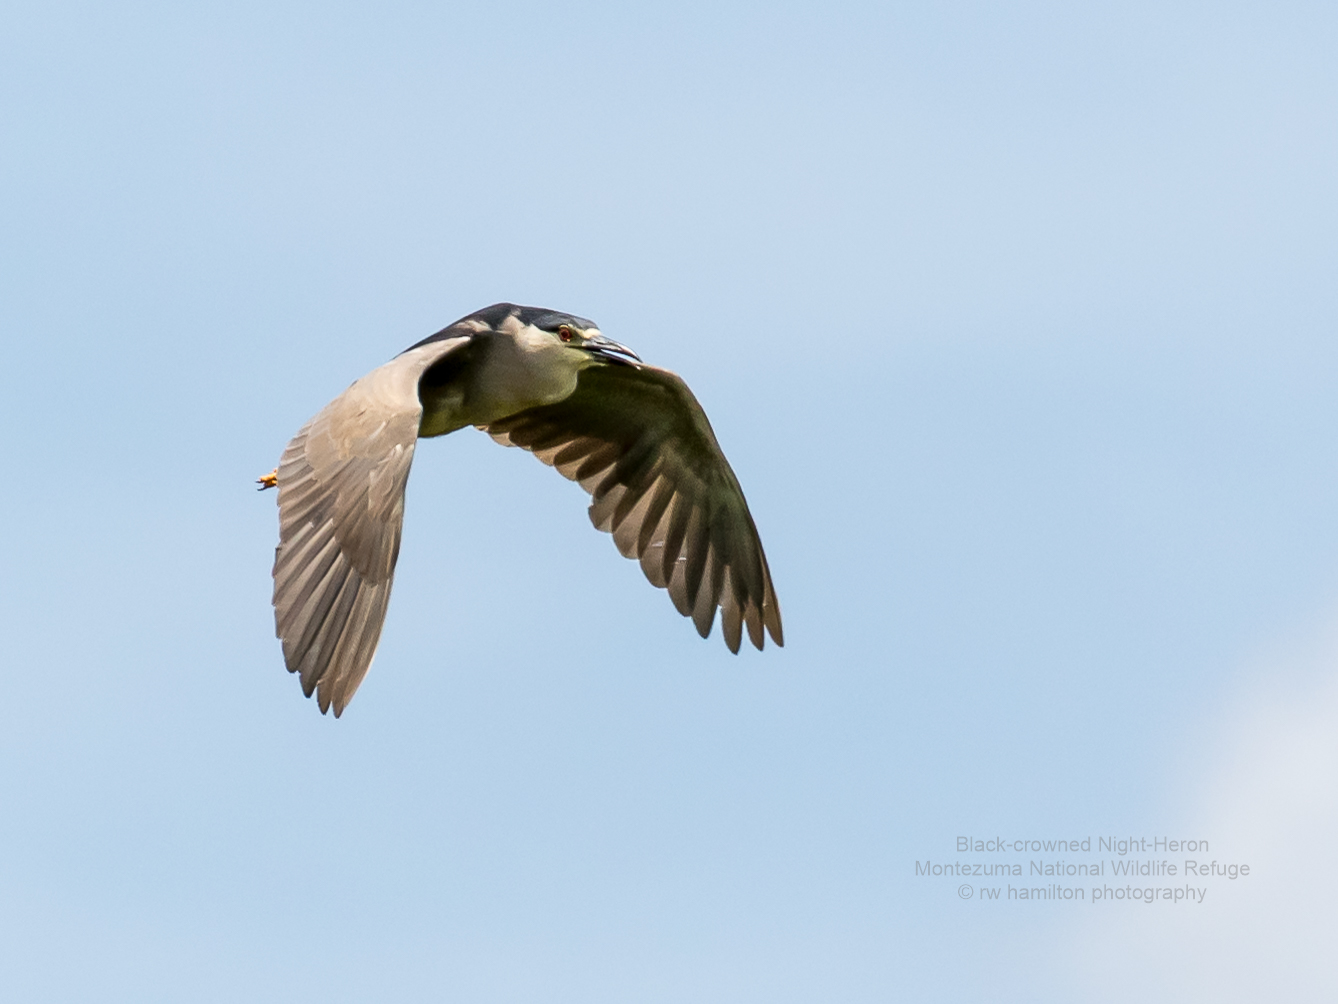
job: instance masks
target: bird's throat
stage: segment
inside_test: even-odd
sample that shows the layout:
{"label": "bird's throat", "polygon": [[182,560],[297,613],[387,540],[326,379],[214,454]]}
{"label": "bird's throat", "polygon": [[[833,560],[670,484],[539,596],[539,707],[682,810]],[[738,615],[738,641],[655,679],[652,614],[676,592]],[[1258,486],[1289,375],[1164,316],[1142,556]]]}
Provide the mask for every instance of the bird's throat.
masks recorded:
{"label": "bird's throat", "polygon": [[419,436],[428,437],[443,435],[469,425],[487,425],[527,409],[563,400],[575,389],[579,372],[593,361],[588,354],[556,343],[551,337],[527,337],[527,333],[481,333],[428,368],[419,382],[419,396],[423,406]]}

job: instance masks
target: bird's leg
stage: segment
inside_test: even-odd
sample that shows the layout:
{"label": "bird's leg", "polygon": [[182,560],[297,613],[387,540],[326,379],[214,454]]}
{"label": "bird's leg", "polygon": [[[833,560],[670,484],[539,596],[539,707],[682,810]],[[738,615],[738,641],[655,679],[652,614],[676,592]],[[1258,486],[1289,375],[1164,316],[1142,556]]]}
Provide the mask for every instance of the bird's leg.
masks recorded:
{"label": "bird's leg", "polygon": [[274,470],[257,479],[257,483],[261,486],[258,490],[262,491],[269,488],[273,488],[277,486],[277,467]]}

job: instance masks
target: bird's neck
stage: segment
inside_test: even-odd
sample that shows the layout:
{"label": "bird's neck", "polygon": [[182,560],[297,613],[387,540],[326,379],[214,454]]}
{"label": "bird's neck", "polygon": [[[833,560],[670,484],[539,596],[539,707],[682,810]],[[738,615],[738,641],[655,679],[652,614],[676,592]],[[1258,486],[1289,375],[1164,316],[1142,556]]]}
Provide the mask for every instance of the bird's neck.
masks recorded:
{"label": "bird's neck", "polygon": [[532,328],[512,333],[483,333],[429,371],[418,389],[424,409],[419,436],[440,436],[468,425],[487,425],[526,409],[564,400],[575,389],[578,373],[592,362],[589,354],[568,348]]}

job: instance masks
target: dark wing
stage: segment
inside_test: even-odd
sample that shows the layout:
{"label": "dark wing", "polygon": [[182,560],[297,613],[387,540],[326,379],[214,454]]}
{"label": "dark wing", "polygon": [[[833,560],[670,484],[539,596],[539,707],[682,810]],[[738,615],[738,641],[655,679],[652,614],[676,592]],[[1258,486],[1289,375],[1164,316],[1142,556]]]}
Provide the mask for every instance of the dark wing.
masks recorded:
{"label": "dark wing", "polygon": [[280,539],[273,568],[275,621],[288,670],[299,674],[306,696],[316,691],[322,714],[332,705],[339,716],[371,665],[386,614],[400,542],[405,490],[423,412],[416,386],[424,369],[468,339],[460,338],[413,349],[362,378],[318,413],[287,445],[278,468]]}
{"label": "dark wing", "polygon": [[647,366],[595,364],[581,371],[575,391],[561,402],[528,409],[487,426],[485,430],[502,444],[523,447],[592,494],[590,517],[596,528],[611,533],[622,555],[638,559],[651,584],[668,590],[678,612],[692,618],[702,638],[708,636],[718,607],[722,612],[722,631],[731,651],[738,652],[743,624],[755,648],[764,648],[764,626],[778,646],[783,644],[781,618],[763,549],[741,489],[696,398],[677,374]]}

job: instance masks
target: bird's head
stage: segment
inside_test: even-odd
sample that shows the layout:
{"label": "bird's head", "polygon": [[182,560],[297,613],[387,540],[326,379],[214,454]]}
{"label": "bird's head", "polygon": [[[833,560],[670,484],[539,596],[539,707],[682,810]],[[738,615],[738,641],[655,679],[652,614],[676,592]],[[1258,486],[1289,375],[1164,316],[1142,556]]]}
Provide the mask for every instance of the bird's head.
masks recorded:
{"label": "bird's head", "polygon": [[542,337],[551,338],[564,348],[582,353],[608,363],[630,365],[641,362],[640,358],[630,349],[602,334],[597,325],[592,321],[572,315],[542,308],[514,307],[513,323],[527,327]]}
{"label": "bird's head", "polygon": [[612,364],[635,365],[642,363],[638,355],[629,348],[604,336],[593,321],[573,315],[544,308],[522,306],[502,302],[472,313],[409,348],[414,349],[433,342],[460,336],[501,335],[525,346],[527,351],[548,355],[549,349],[571,350],[577,369],[589,364],[592,359]]}

